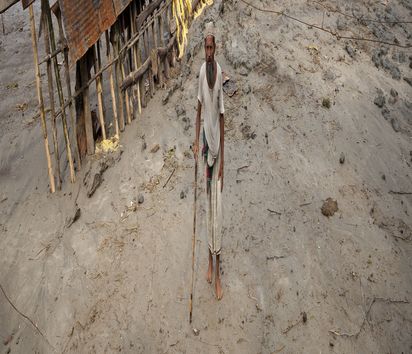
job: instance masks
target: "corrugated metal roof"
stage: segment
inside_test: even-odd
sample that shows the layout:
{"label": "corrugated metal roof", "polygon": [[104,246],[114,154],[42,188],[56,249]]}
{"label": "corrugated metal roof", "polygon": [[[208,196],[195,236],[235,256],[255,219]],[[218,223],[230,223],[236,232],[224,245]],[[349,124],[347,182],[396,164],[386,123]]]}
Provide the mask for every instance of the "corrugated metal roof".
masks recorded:
{"label": "corrugated metal roof", "polygon": [[19,1],[17,0],[0,0],[0,13],[2,13],[7,10],[7,9]]}
{"label": "corrugated metal roof", "polygon": [[117,16],[119,16],[131,2],[133,0],[113,0],[113,2],[115,10]]}
{"label": "corrugated metal roof", "polygon": [[113,24],[116,20],[116,14],[112,0],[59,0],[59,2],[68,43],[70,58],[72,64],[82,57],[91,46],[96,43],[101,34]]}

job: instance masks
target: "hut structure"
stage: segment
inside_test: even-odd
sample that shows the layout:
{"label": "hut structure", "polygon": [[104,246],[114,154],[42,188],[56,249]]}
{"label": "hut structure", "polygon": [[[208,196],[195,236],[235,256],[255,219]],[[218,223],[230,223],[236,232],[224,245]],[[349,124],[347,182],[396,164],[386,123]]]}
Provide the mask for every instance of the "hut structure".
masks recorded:
{"label": "hut structure", "polygon": [[[36,19],[33,6],[36,0],[21,0],[21,6],[29,12],[36,86],[38,101],[38,116],[41,122],[50,189],[52,193],[61,188],[62,183],[67,177],[74,184],[76,176],[87,156],[95,154],[96,146],[110,146],[118,143],[122,132],[139,116],[156,90],[162,86],[169,77],[171,69],[183,54],[187,31],[196,9],[203,8],[209,0],[57,0],[52,3],[48,0],[38,0],[41,10]],[[15,0],[0,0],[0,14],[19,1]],[[64,166],[68,166],[68,176],[64,175]]]}

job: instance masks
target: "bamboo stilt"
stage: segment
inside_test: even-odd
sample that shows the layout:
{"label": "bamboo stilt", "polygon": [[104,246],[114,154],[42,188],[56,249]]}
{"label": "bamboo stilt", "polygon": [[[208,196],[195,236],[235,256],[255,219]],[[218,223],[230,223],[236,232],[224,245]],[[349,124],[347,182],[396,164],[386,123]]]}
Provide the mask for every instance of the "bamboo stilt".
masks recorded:
{"label": "bamboo stilt", "polygon": [[[69,108],[71,121],[72,133],[72,142],[75,148],[77,167],[79,171],[81,167],[81,161],[79,149],[77,141],[77,130],[75,108],[73,102],[71,87],[71,83],[69,67],[68,49],[66,45],[63,52],[64,58],[64,63],[65,77],[67,93],[70,98],[69,103]],[[60,42],[66,41],[64,36],[62,20],[60,10],[56,14],[58,22]]]}
{"label": "bamboo stilt", "polygon": [[[102,79],[102,75],[99,75],[96,79],[96,87],[98,103],[98,107],[99,119],[102,132],[102,136],[105,141],[106,138],[106,131],[105,127],[104,108],[103,94]],[[100,44],[100,40],[98,40],[96,44],[95,44],[93,48],[94,52],[94,57],[95,63],[94,61],[95,74],[101,69],[101,65]]]}
{"label": "bamboo stilt", "polygon": [[[64,137],[66,145],[66,152],[68,163],[69,163],[70,177],[71,182],[74,183],[76,178],[75,179],[75,174],[73,161],[71,149],[71,145],[68,132],[67,123],[66,112],[64,106],[64,99],[60,73],[57,61],[57,57],[55,55],[52,59],[54,70],[60,105],[62,112],[62,121]],[[48,1],[42,0],[45,2],[46,20],[48,26],[45,30],[45,34],[48,30],[48,35],[50,42],[51,47],[51,51],[56,51],[56,44],[54,35],[54,31],[52,21],[51,11],[49,6]]]}
{"label": "bamboo stilt", "polygon": [[[135,23],[136,15],[136,3],[132,1],[131,8],[131,36],[133,37],[136,32],[136,21]],[[137,101],[138,111],[139,115],[141,115],[141,109],[140,88],[140,82],[134,87],[133,92],[134,96],[136,103]],[[136,71],[139,66],[138,61],[138,52],[137,54],[138,47],[138,43],[132,47],[132,53],[134,69],[135,69]]]}
{"label": "bamboo stilt", "polygon": [[[110,86],[111,95],[112,101],[113,112],[115,131],[116,136],[119,137],[119,131],[118,116],[116,100],[115,86],[114,82],[113,73],[113,68],[112,64],[109,68]],[[112,60],[111,56],[110,47],[110,43],[108,29],[105,33],[106,45],[106,54],[110,63],[111,59]]]}
{"label": "bamboo stilt", "polygon": [[51,159],[49,147],[46,119],[44,108],[44,104],[42,91],[41,86],[41,78],[39,66],[37,39],[36,38],[36,29],[35,24],[33,7],[32,3],[29,7],[29,13],[31,28],[31,35],[33,51],[35,71],[36,85],[37,93],[39,104],[40,114],[42,126],[43,136],[45,148],[46,157],[48,169],[48,173],[51,193],[55,193],[55,185],[54,176]]}
{"label": "bamboo stilt", "polygon": [[[47,64],[48,90],[49,94],[51,114],[52,130],[53,141],[56,166],[55,166],[57,178],[57,187],[60,191],[62,182],[61,178],[60,167],[60,158],[59,154],[58,141],[57,130],[55,109],[54,92],[53,78],[52,74],[51,61],[49,60]],[[45,6],[46,2],[42,1],[42,11],[43,29],[47,29],[44,32],[44,37],[46,54],[50,55],[50,43],[49,34],[47,30],[48,27],[47,22],[47,18]]]}

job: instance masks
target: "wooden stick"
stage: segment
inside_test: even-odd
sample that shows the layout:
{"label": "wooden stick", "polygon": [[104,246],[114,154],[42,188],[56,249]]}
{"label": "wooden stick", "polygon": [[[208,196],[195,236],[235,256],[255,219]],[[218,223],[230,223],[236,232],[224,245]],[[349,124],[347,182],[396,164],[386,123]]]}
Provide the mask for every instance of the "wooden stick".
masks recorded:
{"label": "wooden stick", "polygon": [[[87,147],[87,154],[90,155],[94,154],[94,146],[93,129],[90,105],[89,90],[89,86],[85,86],[83,93],[83,110],[85,126],[86,137]],[[91,54],[88,50],[80,60],[80,71],[82,86],[84,86],[84,83],[88,81],[89,72],[88,67],[88,56]]]}
{"label": "wooden stick", "polygon": [[197,182],[198,166],[198,162],[196,158],[195,163],[195,171],[194,192],[194,212],[193,225],[192,246],[192,266],[191,287],[189,303],[189,323],[192,323],[193,303],[194,280],[194,276],[195,254],[196,232],[196,216],[197,212],[196,208],[197,200]]}
{"label": "wooden stick", "polygon": [[[100,74],[96,79],[96,87],[98,103],[99,119],[102,131],[102,136],[105,141],[106,138],[106,131],[105,127],[104,108],[103,93],[102,82],[102,75]],[[95,68],[95,73],[101,69],[101,65],[100,44],[100,38],[94,46],[94,57],[95,63],[94,70]]]}
{"label": "wooden stick", "polygon": [[[141,62],[140,57],[140,53],[138,53],[139,41],[132,47],[134,69],[135,68],[136,69],[140,66]],[[136,15],[136,3],[132,1],[131,12],[131,36],[133,37],[136,32],[136,21],[135,23]],[[141,106],[140,89],[141,79],[136,86],[133,92],[138,105],[138,110],[140,116],[141,114]]]}
{"label": "wooden stick", "polygon": [[60,46],[49,54],[50,55],[46,55],[39,63],[40,64],[46,63],[46,62],[55,57],[59,54],[63,52],[67,47],[65,44],[64,46]]}
{"label": "wooden stick", "polygon": [[[115,131],[116,136],[119,137],[119,131],[118,116],[116,100],[116,95],[114,87],[113,69],[111,64],[109,67],[110,85],[111,94],[112,102],[113,112]],[[111,62],[110,43],[108,30],[107,29],[105,33],[106,45],[106,50],[107,50],[106,54],[108,58],[109,62]]]}
{"label": "wooden stick", "polygon": [[[73,102],[71,87],[71,83],[69,65],[68,48],[66,45],[63,52],[64,56],[64,65],[67,93],[69,97],[69,108],[71,120],[72,134],[72,143],[74,144],[76,156],[76,159],[78,170],[81,168],[81,161],[79,149],[77,141],[77,129],[75,109]],[[66,41],[63,30],[63,27],[61,15],[61,11],[57,11],[56,15],[58,22],[59,30],[60,42]]]}
{"label": "wooden stick", "polygon": [[[66,114],[64,107],[64,99],[61,80],[60,73],[57,61],[57,57],[56,56],[52,58],[58,92],[59,100],[62,112],[62,121],[64,137],[66,145],[66,153],[70,171],[70,179],[73,184],[76,181],[75,174],[70,142],[67,125],[67,121]],[[42,0],[45,2],[46,20],[48,27],[45,31],[46,33],[48,30],[48,35],[50,40],[51,48],[52,52],[56,50],[56,45],[53,26],[51,13],[48,1],[46,0]]]}
{"label": "wooden stick", "polygon": [[[131,122],[131,112],[130,99],[128,90],[125,90],[125,100],[126,114],[127,122],[130,126]],[[124,58],[122,56],[122,60],[120,60],[121,76],[121,81],[122,83],[125,77]],[[125,27],[124,23],[124,19],[125,13],[124,13],[119,17],[121,29],[121,33],[124,34]],[[122,43],[121,41],[123,37],[121,35],[119,38],[119,45],[123,44]],[[127,53],[125,53],[126,55],[127,57]]]}
{"label": "wooden stick", "polygon": [[[55,167],[57,176],[57,187],[60,191],[62,181],[60,171],[60,159],[58,145],[58,141],[55,110],[54,91],[52,71],[51,65],[51,61],[48,61],[47,64],[48,89],[49,95],[51,112],[52,132],[54,148],[54,152],[56,165]],[[43,28],[47,29],[48,25],[47,24],[46,8],[49,5],[43,1],[42,1],[41,5],[42,9],[42,15],[41,17],[43,21]],[[50,55],[50,42],[48,30],[44,30],[44,37],[46,54]]]}
{"label": "wooden stick", "polygon": [[30,323],[36,330],[45,340],[52,349],[56,350],[50,343],[46,337],[39,328],[33,321],[32,319],[20,311],[14,304],[10,299],[6,293],[2,285],[0,283],[0,289],[8,302],[17,313],[24,318],[30,322]]}
{"label": "wooden stick", "polygon": [[[153,40],[154,44],[154,48],[158,49],[158,41],[156,27],[157,21],[156,10],[154,10],[153,17],[155,20],[154,22],[153,20],[151,27]],[[158,62],[157,51],[156,53],[156,57],[153,58],[154,62],[152,60],[152,68],[154,67],[157,69],[153,71],[153,75],[157,76],[157,78],[160,85],[160,76],[159,71],[160,73]]]}
{"label": "wooden stick", "polygon": [[[167,56],[164,57],[164,58],[160,60],[159,71],[159,81],[161,86],[163,85],[164,79],[167,79],[168,77],[167,60]],[[158,26],[160,34],[160,45],[163,46],[165,45],[164,32],[164,25],[163,27],[164,18],[163,14],[161,14],[158,19]],[[162,72],[162,66],[163,67],[164,75]]]}
{"label": "wooden stick", "polygon": [[29,9],[29,13],[31,26],[31,35],[33,51],[35,71],[36,85],[37,93],[39,104],[40,115],[41,119],[44,143],[48,169],[50,188],[51,193],[55,193],[55,186],[54,175],[51,160],[49,146],[46,119],[44,108],[43,96],[41,86],[41,79],[40,70],[38,62],[38,50],[34,17],[33,5],[30,5]]}
{"label": "wooden stick", "polygon": [[[121,85],[121,89],[124,90],[130,86],[136,83],[146,72],[146,71],[150,70],[151,64],[151,57],[149,56],[143,64],[135,71],[129,74],[125,79]],[[158,48],[157,51],[158,55],[162,58],[162,57],[166,56],[169,51],[173,50],[174,43],[176,38],[176,35],[174,35],[169,42],[169,44],[165,47]]]}
{"label": "wooden stick", "polygon": [[[148,72],[149,84],[149,88],[150,96],[153,97],[154,95],[154,83],[153,72],[150,66]],[[146,36],[148,50],[147,53],[150,58],[150,56],[152,47],[151,43],[150,38],[149,28],[147,28],[145,32]]]}
{"label": "wooden stick", "polygon": [[124,96],[122,90],[119,89],[120,87],[122,75],[121,70],[121,62],[122,58],[119,50],[120,46],[120,24],[118,19],[113,28],[114,30],[114,43],[113,47],[114,51],[114,55],[118,57],[115,67],[116,87],[115,87],[119,100],[118,98],[119,106],[118,104],[119,116],[119,125],[120,131],[123,131],[125,126],[124,119],[124,106],[123,108]]}

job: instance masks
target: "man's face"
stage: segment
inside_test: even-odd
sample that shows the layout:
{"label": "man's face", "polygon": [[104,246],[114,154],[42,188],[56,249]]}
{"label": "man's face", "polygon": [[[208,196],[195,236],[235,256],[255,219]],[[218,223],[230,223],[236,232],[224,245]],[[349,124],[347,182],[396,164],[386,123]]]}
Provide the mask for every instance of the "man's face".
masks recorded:
{"label": "man's face", "polygon": [[214,61],[215,47],[213,39],[213,37],[209,35],[209,36],[206,37],[205,44],[205,49],[206,61],[208,62],[212,62]]}

